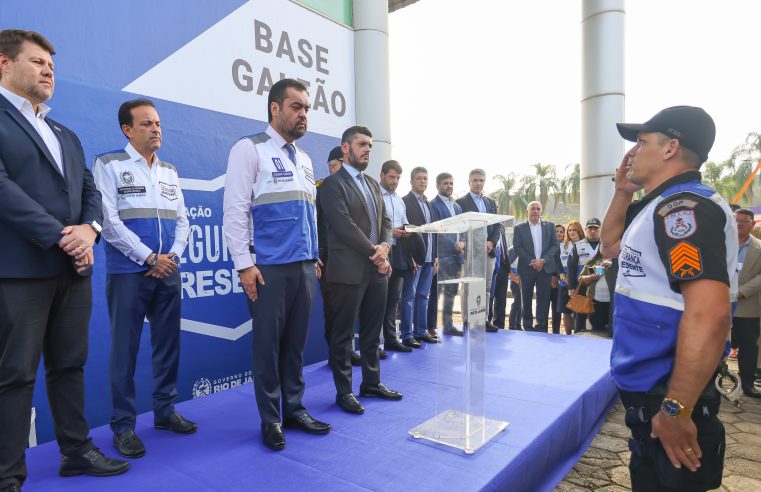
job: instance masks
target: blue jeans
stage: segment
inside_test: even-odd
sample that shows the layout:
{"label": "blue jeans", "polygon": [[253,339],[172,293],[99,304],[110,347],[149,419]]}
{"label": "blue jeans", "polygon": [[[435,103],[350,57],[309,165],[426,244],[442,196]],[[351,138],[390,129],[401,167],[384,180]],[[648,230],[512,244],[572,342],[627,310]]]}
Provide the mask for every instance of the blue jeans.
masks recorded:
{"label": "blue jeans", "polygon": [[400,307],[400,334],[402,340],[408,339],[414,336],[418,337],[422,336],[426,333],[427,323],[427,309],[430,290],[433,274],[433,262],[428,262],[420,266],[414,275],[410,272],[406,272],[402,291]]}

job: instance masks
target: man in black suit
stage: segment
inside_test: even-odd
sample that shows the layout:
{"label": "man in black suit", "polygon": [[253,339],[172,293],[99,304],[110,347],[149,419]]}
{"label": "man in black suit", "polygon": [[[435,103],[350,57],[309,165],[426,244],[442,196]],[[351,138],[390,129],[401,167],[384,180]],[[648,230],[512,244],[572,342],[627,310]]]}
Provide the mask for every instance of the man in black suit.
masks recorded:
{"label": "man in black suit", "polygon": [[[518,259],[518,264],[517,268],[520,281],[522,305],[523,325],[525,331],[537,331],[547,333],[550,298],[551,282],[552,277],[556,270],[555,256],[559,253],[559,245],[553,223],[540,220],[542,209],[540,202],[533,201],[527,205],[528,221],[515,226],[513,237],[513,247]],[[536,287],[537,300],[536,307],[536,324],[533,326],[532,305],[534,287]]]}
{"label": "man in black suit", "polygon": [[[485,170],[476,168],[470,171],[468,183],[471,191],[456,201],[461,207],[463,213],[470,212],[475,212],[497,214],[497,209],[496,202],[489,197],[483,194],[483,190],[486,177]],[[502,233],[502,228],[501,224],[494,224],[487,227],[487,240],[486,244],[487,250],[486,291],[487,297],[491,291],[491,283],[496,261],[496,248]],[[498,328],[490,321],[486,321],[486,327],[487,331],[495,332]]]}
{"label": "man in black suit", "polygon": [[130,467],[127,462],[107,458],[92,444],[84,414],[84,367],[87,357],[88,327],[92,301],[90,273],[93,263],[93,245],[101,229],[102,218],[101,197],[86,166],[82,148],[76,134],[46,116],[51,109],[43,103],[52,96],[54,90],[53,47],[43,36],[35,32],[9,29],[0,31],[0,230],[5,258],[0,265],[0,430],[0,490],[18,490],[26,479],[25,453],[30,427],[33,392],[40,356],[44,355],[48,397],[62,457],[59,472],[62,476],[85,474],[103,476],[123,473]]}
{"label": "man in black suit", "polygon": [[[415,265],[415,269],[406,273],[402,290],[400,312],[400,332],[403,343],[408,346],[419,347],[419,342],[438,343],[435,329],[428,331],[428,301],[431,290],[432,278],[438,269],[437,250],[437,241],[433,234],[427,233],[422,235],[425,245],[425,256],[422,263]],[[433,211],[424,193],[427,188],[428,173],[424,167],[416,167],[412,169],[410,182],[412,189],[403,199],[410,224],[419,226],[433,222]]]}
{"label": "man in black suit", "polygon": [[353,395],[350,357],[353,328],[358,318],[360,322],[360,351],[362,359],[362,381],[359,395],[400,401],[402,394],[388,388],[380,382],[379,337],[384,315],[388,282],[391,269],[388,259],[389,245],[391,238],[391,223],[377,182],[362,172],[368,167],[373,135],[367,127],[353,126],[342,134],[343,165],[334,175],[327,178],[321,186],[320,205],[327,224],[328,252],[329,261],[326,273],[329,284],[329,306],[332,312],[333,326],[330,345],[330,360],[337,392],[336,402],[346,413],[363,414],[365,409]]}

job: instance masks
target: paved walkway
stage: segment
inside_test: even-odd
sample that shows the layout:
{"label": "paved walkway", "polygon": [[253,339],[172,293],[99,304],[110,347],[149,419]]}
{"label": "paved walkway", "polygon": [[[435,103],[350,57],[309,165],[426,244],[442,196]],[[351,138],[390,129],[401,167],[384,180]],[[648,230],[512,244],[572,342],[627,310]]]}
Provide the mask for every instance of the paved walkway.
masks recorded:
{"label": "paved walkway", "polygon": [[[585,491],[606,492],[622,492],[631,490],[628,467],[630,453],[627,446],[628,430],[624,423],[624,410],[620,401],[612,410],[588,449],[574,467],[556,488],[555,492]],[[720,417],[725,426],[727,446],[725,457],[724,477],[720,488],[715,490],[734,492],[761,492],[761,400],[743,398],[739,409],[724,399],[721,406]],[[736,372],[738,367],[735,361],[729,361],[730,368]]]}

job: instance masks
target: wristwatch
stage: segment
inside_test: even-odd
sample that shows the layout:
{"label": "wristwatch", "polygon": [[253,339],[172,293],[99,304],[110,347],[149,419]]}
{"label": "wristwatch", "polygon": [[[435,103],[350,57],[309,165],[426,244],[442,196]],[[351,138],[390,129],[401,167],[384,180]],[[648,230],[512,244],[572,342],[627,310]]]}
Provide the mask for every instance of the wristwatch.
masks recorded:
{"label": "wristwatch", "polygon": [[88,224],[94,231],[97,234],[101,234],[102,230],[102,226],[95,220],[94,220]]}
{"label": "wristwatch", "polygon": [[148,258],[147,257],[146,264],[151,267],[152,267],[156,265],[158,260],[158,255],[155,253],[151,253]]}
{"label": "wristwatch", "polygon": [[661,411],[668,416],[673,418],[686,417],[690,416],[693,410],[692,408],[685,408],[678,400],[667,397],[662,401],[661,407]]}

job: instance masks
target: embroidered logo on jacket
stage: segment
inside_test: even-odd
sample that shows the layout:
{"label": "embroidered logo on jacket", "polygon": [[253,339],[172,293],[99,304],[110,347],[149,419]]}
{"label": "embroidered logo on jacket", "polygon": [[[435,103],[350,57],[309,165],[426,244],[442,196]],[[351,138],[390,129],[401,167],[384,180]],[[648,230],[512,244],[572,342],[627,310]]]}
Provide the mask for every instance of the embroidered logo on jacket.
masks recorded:
{"label": "embroidered logo on jacket", "polygon": [[667,215],[664,219],[665,231],[668,237],[675,239],[680,239],[688,237],[694,234],[697,230],[697,224],[693,210],[680,210]]}

